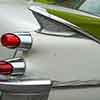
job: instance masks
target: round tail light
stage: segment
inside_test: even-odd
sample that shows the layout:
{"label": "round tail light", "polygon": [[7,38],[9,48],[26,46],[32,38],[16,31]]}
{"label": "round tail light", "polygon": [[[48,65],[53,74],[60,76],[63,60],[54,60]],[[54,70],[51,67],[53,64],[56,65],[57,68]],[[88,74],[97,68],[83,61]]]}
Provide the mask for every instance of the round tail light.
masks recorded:
{"label": "round tail light", "polygon": [[2,61],[0,61],[0,74],[3,75],[23,75],[25,71],[26,65],[24,61],[24,59],[20,58],[12,58],[14,59],[9,59]]}
{"label": "round tail light", "polygon": [[7,62],[5,61],[0,61],[0,74],[4,75],[8,75],[12,73],[13,69],[13,66]]}
{"label": "round tail light", "polygon": [[1,41],[2,45],[8,48],[16,48],[18,45],[19,47],[20,41],[19,37],[14,34],[10,33],[8,33],[4,34],[1,38]]}
{"label": "round tail light", "polygon": [[5,33],[5,34],[1,36],[1,44],[5,47],[13,49],[16,48],[20,50],[24,50],[25,51],[29,50],[32,46],[33,39],[32,38],[31,34],[28,32],[18,32],[16,33]]}

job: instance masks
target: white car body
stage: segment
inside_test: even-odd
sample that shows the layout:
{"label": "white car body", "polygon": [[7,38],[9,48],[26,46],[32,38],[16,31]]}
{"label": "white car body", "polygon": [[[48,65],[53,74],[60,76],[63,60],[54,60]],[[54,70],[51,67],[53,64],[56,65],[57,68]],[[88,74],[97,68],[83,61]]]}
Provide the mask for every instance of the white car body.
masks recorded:
{"label": "white car body", "polygon": [[[100,44],[99,44],[92,40],[83,38],[67,37],[60,37],[49,35],[41,34],[34,32],[40,28],[40,26],[38,22],[32,13],[25,4],[19,3],[19,2],[15,4],[15,2],[13,1],[9,2],[11,3],[6,3],[2,1],[2,3],[0,3],[0,33],[13,32],[30,32],[32,35],[33,39],[33,43],[32,48],[28,52],[24,52],[21,56],[25,59],[26,65],[26,70],[25,75],[30,78],[37,79],[48,79],[64,83],[74,81],[74,82],[78,82],[78,80],[85,82],[86,81],[92,80],[99,81],[100,79],[100,60],[99,62],[100,56]],[[48,99],[51,100],[67,100],[65,99],[72,100],[76,100],[74,99],[81,100],[99,100],[100,98],[100,87],[93,88],[65,89],[51,89]],[[19,96],[8,94],[1,99],[6,100],[18,100],[16,99],[23,100],[27,100],[27,96]],[[11,54],[9,57],[13,56],[14,52],[15,51],[11,50],[4,48],[2,50],[2,45],[1,47],[0,56],[4,50],[5,53],[8,50],[7,52],[10,52]],[[32,97],[36,99],[37,100],[37,99],[36,95]],[[5,54],[5,59],[6,57],[7,54]],[[0,58],[4,58],[4,55],[3,57]]]}

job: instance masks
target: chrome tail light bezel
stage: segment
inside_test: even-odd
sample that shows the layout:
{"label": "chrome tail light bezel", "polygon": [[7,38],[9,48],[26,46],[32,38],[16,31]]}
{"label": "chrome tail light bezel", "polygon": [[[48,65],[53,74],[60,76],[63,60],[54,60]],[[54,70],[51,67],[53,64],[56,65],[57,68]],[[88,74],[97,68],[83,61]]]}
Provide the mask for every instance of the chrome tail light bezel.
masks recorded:
{"label": "chrome tail light bezel", "polygon": [[[3,60],[1,61],[1,65],[0,66],[3,68],[0,68],[0,75],[6,76],[10,76],[8,77],[13,76],[20,76],[24,75],[26,68],[26,64],[23,58],[13,58],[11,59]],[[5,62],[3,65],[2,62]],[[10,72],[7,71],[11,70],[10,71]],[[9,66],[10,66],[10,67],[9,68]]]}
{"label": "chrome tail light bezel", "polygon": [[2,44],[4,47],[3,43],[2,43],[3,41],[3,37],[9,34],[13,35],[17,37],[18,37],[19,41],[19,44],[14,46],[15,47],[11,47],[7,46],[9,47],[5,46],[6,47],[10,49],[17,49],[23,51],[29,51],[27,50],[31,49],[33,41],[33,40],[32,36],[30,32],[15,32],[13,33],[6,33],[1,36],[1,42]]}
{"label": "chrome tail light bezel", "polygon": [[13,66],[13,70],[11,74],[13,76],[15,76],[24,75],[26,67],[26,64],[23,58],[14,58],[12,59],[8,59],[5,61],[9,63]]}

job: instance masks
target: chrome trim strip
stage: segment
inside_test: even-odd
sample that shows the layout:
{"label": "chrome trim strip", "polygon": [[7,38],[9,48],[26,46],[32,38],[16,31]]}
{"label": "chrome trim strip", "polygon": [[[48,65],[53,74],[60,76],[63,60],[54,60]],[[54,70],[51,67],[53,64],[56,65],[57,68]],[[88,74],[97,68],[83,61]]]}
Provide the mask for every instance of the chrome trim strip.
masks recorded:
{"label": "chrome trim strip", "polygon": [[62,82],[58,81],[54,81],[53,84],[52,88],[55,89],[76,89],[89,88],[96,88],[100,87],[100,80],[82,80],[84,81],[79,80],[75,80],[73,81]]}

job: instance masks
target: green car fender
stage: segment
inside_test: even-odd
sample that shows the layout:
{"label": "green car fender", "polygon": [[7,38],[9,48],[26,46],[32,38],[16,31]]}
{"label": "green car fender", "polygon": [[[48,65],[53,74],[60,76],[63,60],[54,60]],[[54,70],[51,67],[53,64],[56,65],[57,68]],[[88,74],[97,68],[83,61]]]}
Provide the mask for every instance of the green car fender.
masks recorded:
{"label": "green car fender", "polygon": [[[85,31],[90,34],[96,38],[100,40],[100,27],[99,29],[100,25],[100,18],[98,17],[93,17],[85,15],[75,13],[71,12],[63,11],[65,10],[54,9],[49,7],[45,7],[45,8],[49,14],[51,14],[61,18],[72,23],[73,24],[77,26],[84,31]],[[82,4],[85,0],[35,0],[35,2],[38,2],[42,4],[40,5],[44,4],[48,5],[49,4],[54,4],[52,5],[56,4],[54,5],[58,4],[58,1],[63,1],[61,4],[60,2],[61,6],[63,2],[67,1],[67,4],[69,1],[69,3],[74,5],[75,8],[75,4],[78,3]],[[66,7],[68,7],[67,5]]]}
{"label": "green car fender", "polygon": [[100,39],[100,18],[95,18],[81,15],[67,12],[50,9],[47,9],[48,13],[52,14],[61,18],[63,18],[63,19],[68,21],[76,25],[82,29],[83,30],[89,33],[95,37],[99,39]]}

